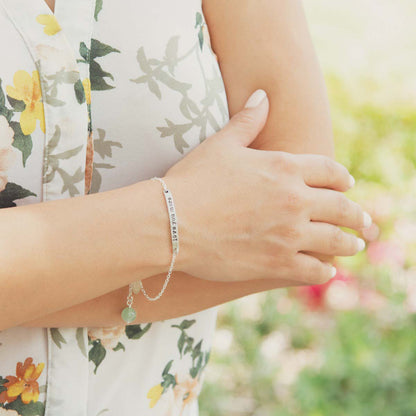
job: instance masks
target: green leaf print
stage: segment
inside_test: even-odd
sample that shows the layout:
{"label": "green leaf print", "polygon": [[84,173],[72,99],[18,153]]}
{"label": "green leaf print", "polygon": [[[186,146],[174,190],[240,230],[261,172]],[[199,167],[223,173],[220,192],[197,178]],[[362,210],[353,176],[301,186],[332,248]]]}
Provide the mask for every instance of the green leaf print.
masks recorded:
{"label": "green leaf print", "polygon": [[45,90],[44,97],[44,101],[49,104],[57,107],[65,105],[65,102],[57,98],[59,84],[75,84],[79,79],[79,72],[74,70],[68,71],[62,69],[54,74],[45,76],[41,72],[41,76],[44,82]]}
{"label": "green leaf print", "polygon": [[14,132],[14,139],[12,145],[14,147],[21,151],[22,155],[22,162],[24,167],[26,166],[26,162],[31,153],[33,146],[31,135],[25,135],[22,131],[20,123],[12,121],[9,123]]}
{"label": "green leaf print", "polygon": [[112,157],[112,147],[115,147],[122,148],[122,144],[119,142],[109,140],[105,140],[105,132],[102,128],[98,128],[99,138],[94,140],[94,151],[98,153],[103,159],[106,157]]}
{"label": "green leaf print", "polygon": [[67,191],[67,189],[71,196],[71,197],[76,195],[80,193],[75,185],[75,184],[80,182],[84,179],[84,175],[81,167],[77,169],[77,171],[72,175],[68,174],[67,172],[60,168],[56,169],[60,174],[64,183],[64,184],[61,190],[61,193],[63,193]]}
{"label": "green leaf print", "polygon": [[4,409],[10,410],[14,410],[21,416],[44,416],[45,408],[43,403],[39,401],[35,402],[31,401],[27,404],[23,403],[20,396],[18,396],[17,399],[10,403],[4,405]]}
{"label": "green leaf print", "polygon": [[86,350],[85,345],[84,328],[82,327],[78,328],[77,327],[76,334],[77,344],[81,351],[84,356],[87,357],[87,353]]}
{"label": "green leaf print", "polygon": [[98,20],[98,15],[101,10],[102,10],[103,4],[103,0],[96,0],[95,9],[94,17],[97,22]]}
{"label": "green leaf print", "polygon": [[88,359],[94,363],[95,364],[94,373],[95,375],[98,368],[98,367],[104,359],[106,355],[106,349],[104,348],[99,340],[95,340],[93,341],[89,341],[90,345],[92,342],[93,346],[89,351]]}
{"label": "green leaf print", "polygon": [[7,120],[10,124],[10,121],[13,115],[13,111],[9,109],[6,108],[5,103],[5,96],[2,87],[2,81],[0,78],[0,115],[3,115]]}
{"label": "green leaf print", "polygon": [[201,50],[203,49],[204,39],[202,28],[202,26],[198,33],[199,45]]}
{"label": "green leaf print", "polygon": [[169,361],[167,365],[165,367],[162,373],[162,376],[164,376],[169,373],[171,367],[174,360],[170,360],[172,361]]}
{"label": "green leaf print", "polygon": [[119,142],[109,140],[105,140],[106,133],[104,129],[97,128],[99,138],[94,140],[93,149],[94,147],[94,155],[93,168],[92,181],[91,186],[90,193],[98,193],[102,182],[102,177],[98,169],[111,169],[116,167],[108,163],[101,163],[97,162],[97,157],[99,156],[103,159],[113,156],[113,147],[123,148],[122,144]]}
{"label": "green leaf print", "polygon": [[[80,55],[84,58],[84,63],[88,63],[88,62],[90,58],[90,52],[88,48],[85,43],[86,42],[81,42],[80,44],[79,51]],[[80,62],[82,62],[82,60],[77,60]]]}
{"label": "green leaf print", "polygon": [[61,348],[61,343],[67,343],[67,342],[60,332],[58,328],[49,328],[52,339],[56,345],[60,348]]}
{"label": "green leaf print", "polygon": [[191,351],[192,351],[192,347],[194,340],[195,339],[191,337],[186,334],[185,330],[192,326],[196,321],[197,320],[185,320],[179,325],[173,325],[171,326],[181,330],[181,334],[178,340],[177,346],[181,357]]}
{"label": "green leaf print", "polygon": [[179,36],[174,36],[170,38],[166,47],[165,53],[165,57],[167,64],[169,72],[173,75],[174,75],[174,69],[178,62],[178,46]]}
{"label": "green leaf print", "polygon": [[[188,320],[184,319],[180,324],[171,325],[171,327],[179,329],[181,332],[177,343],[181,361],[185,355],[186,355],[192,359],[192,363],[189,369],[189,373],[192,378],[199,378],[208,361],[210,355],[210,351],[203,351],[202,346],[203,340],[201,339],[194,347],[194,338],[188,335],[185,331],[195,324],[196,320]],[[160,384],[163,388],[162,395],[171,387],[174,390],[177,384],[176,372],[171,370],[174,366],[175,360],[171,359],[165,366],[161,375],[162,381]],[[184,401],[187,396],[186,392],[183,397]]]}
{"label": "green leaf print", "polygon": [[179,326],[177,325],[172,325],[172,327],[175,327],[180,329],[183,330],[190,328],[194,323],[195,325],[196,320],[194,319],[192,320],[183,320],[181,324]]}
{"label": "green leaf print", "polygon": [[126,336],[130,339],[140,339],[150,328],[152,323],[148,323],[143,329],[140,324],[136,325],[127,325],[125,326],[125,330]]}
{"label": "green leaf print", "polygon": [[18,100],[13,98],[9,96],[7,96],[8,101],[11,106],[15,112],[22,112],[25,110],[26,106],[25,102],[22,100]]}
{"label": "green leaf print", "polygon": [[98,57],[102,57],[107,55],[113,52],[117,52],[120,53],[120,50],[117,49],[107,44],[105,44],[101,42],[96,39],[91,39],[91,49],[90,51],[91,55],[91,59],[94,59],[93,60]]}
{"label": "green leaf print", "polygon": [[18,199],[22,199],[28,196],[37,196],[36,194],[24,188],[17,184],[8,181],[4,190],[0,194],[0,208],[15,207],[17,205],[13,202]]}
{"label": "green leaf print", "polygon": [[[201,15],[197,14],[195,27],[200,29],[197,40],[188,51],[181,56],[178,55],[180,36],[171,36],[167,42],[163,59],[148,58],[143,46],[138,49],[136,57],[141,74],[134,78],[130,78],[130,81],[140,85],[146,85],[151,93],[161,100],[163,95],[163,88],[180,93],[178,109],[187,123],[165,119],[167,126],[156,126],[161,133],[160,137],[173,137],[174,144],[177,150],[183,154],[185,148],[190,147],[183,135],[196,126],[199,130],[199,139],[201,143],[205,139],[208,125],[216,132],[220,130],[220,125],[226,123],[229,118],[228,107],[225,101],[224,86],[223,80],[217,63],[212,63],[213,74],[212,78],[207,77],[205,69],[201,59],[201,41],[203,41],[203,33],[202,28],[205,24]],[[206,92],[205,96],[199,103],[191,99],[191,92],[192,84],[180,80],[173,76],[175,69],[182,61],[192,57],[196,58],[205,87]],[[216,120],[210,107],[218,108],[222,117],[222,124]]]}
{"label": "green leaf print", "polygon": [[183,332],[182,332],[179,339],[177,345],[182,359],[183,348],[186,340],[186,334]]}
{"label": "green leaf print", "polygon": [[197,27],[202,25],[203,21],[203,17],[201,13],[199,12],[197,12],[196,15],[196,21],[195,28],[197,28]]}
{"label": "green leaf print", "polygon": [[163,390],[162,395],[170,386],[174,387],[177,383],[174,375],[170,373],[169,372],[174,361],[175,360],[170,360],[165,367],[162,373],[162,380],[161,385],[163,388]]}
{"label": "green leaf print", "polygon": [[49,141],[46,147],[46,151],[48,156],[48,164],[44,163],[43,176],[44,184],[52,181],[56,173],[60,175],[64,184],[61,191],[63,194],[67,189],[72,197],[75,195],[80,193],[75,185],[85,179],[81,167],[72,175],[70,175],[60,167],[60,160],[68,159],[79,153],[83,149],[83,144],[73,149],[68,150],[64,152],[54,154],[53,152],[58,145],[61,135],[61,131],[59,125],[56,125],[54,135]]}
{"label": "green leaf print", "polygon": [[190,336],[185,331],[192,326],[196,321],[194,320],[183,320],[180,325],[172,325],[172,327],[178,328],[181,332],[179,339],[177,344],[181,359],[186,355],[190,354],[192,361],[192,365],[189,371],[192,378],[196,377],[202,372],[203,368],[207,365],[209,357],[210,351],[202,352],[202,339],[194,346],[194,338]]}
{"label": "green leaf print", "polygon": [[110,410],[107,408],[106,409],[102,409],[102,410],[98,412],[96,416],[99,416],[103,414],[108,411]]}
{"label": "green leaf print", "polygon": [[177,384],[174,375],[173,375],[169,373],[164,375],[161,385],[163,388],[163,390],[162,395],[170,386],[174,387]]}
{"label": "green leaf print", "polygon": [[202,14],[199,12],[197,12],[196,15],[196,19],[195,28],[197,28],[199,27],[198,35],[199,45],[202,52],[202,50],[204,41],[203,28],[203,27],[205,24]]}
{"label": "green leaf print", "polygon": [[99,63],[94,60],[97,58],[103,57],[113,52],[121,53],[119,50],[101,42],[96,39],[91,39],[90,50],[84,42],[82,42],[80,44],[79,52],[83,59],[77,59],[77,62],[89,63],[90,67],[90,74],[91,90],[106,90],[111,89],[115,87],[108,84],[104,78],[109,78],[114,81],[114,77],[111,73],[104,71]]}
{"label": "green leaf print", "polygon": [[161,133],[161,137],[169,137],[173,135],[175,147],[179,152],[183,153],[183,149],[189,147],[189,145],[184,139],[183,135],[193,127],[193,123],[189,123],[178,125],[169,120],[165,118],[166,124],[167,122],[168,127],[156,127]]}
{"label": "green leaf print", "polygon": [[125,351],[125,349],[124,345],[120,342],[117,343],[119,344],[115,345],[117,346],[113,348],[113,351],[117,351],[121,349],[124,351]]}
{"label": "green leaf print", "polygon": [[85,95],[85,91],[81,80],[79,78],[76,83],[74,85],[75,94],[78,102],[80,104],[84,103],[86,98]]}
{"label": "green leaf print", "polygon": [[4,388],[4,384],[8,382],[9,380],[6,378],[2,378],[4,377],[0,376],[0,393],[7,390],[7,389],[5,386]]}

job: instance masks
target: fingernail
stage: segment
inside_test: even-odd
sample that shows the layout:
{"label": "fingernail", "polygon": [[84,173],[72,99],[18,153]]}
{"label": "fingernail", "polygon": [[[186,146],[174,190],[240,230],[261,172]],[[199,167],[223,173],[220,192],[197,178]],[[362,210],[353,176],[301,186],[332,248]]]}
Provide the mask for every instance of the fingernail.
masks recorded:
{"label": "fingernail", "polygon": [[349,180],[349,185],[351,189],[355,184],[355,179],[350,173]]}
{"label": "fingernail", "polygon": [[331,276],[332,278],[335,277],[336,273],[337,273],[337,269],[333,266],[332,265],[331,272]]}
{"label": "fingernail", "polygon": [[357,238],[357,242],[358,250],[359,251],[365,250],[364,249],[366,245],[364,240],[360,238]]}
{"label": "fingernail", "polygon": [[366,212],[363,213],[363,218],[364,228],[366,228],[370,227],[372,223],[372,219],[370,215]]}
{"label": "fingernail", "polygon": [[266,96],[267,95],[265,91],[261,89],[258,89],[250,96],[245,105],[245,108],[252,108],[258,106],[261,102]]}

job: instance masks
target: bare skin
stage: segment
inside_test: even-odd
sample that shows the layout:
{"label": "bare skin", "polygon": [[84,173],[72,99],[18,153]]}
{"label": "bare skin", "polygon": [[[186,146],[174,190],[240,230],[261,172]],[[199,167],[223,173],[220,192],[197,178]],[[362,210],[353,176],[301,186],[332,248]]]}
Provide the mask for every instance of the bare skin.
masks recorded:
{"label": "bare skin", "polygon": [[[225,84],[231,117],[242,108],[246,98],[257,88],[262,88],[268,92],[270,111],[264,128],[250,147],[265,150],[281,150],[293,153],[313,153],[333,156],[332,131],[324,85],[307,29],[302,9],[296,0],[280,0],[274,4],[267,2],[253,12],[248,6],[254,2],[246,1],[247,7],[237,7],[236,1],[221,2],[217,0],[204,0],[204,12],[210,28],[212,45],[218,57]],[[165,319],[195,312],[251,293],[303,283],[278,279],[260,279],[237,282],[221,282],[204,280],[183,272],[175,272],[166,292],[158,302],[149,302],[141,296],[135,297],[135,305],[139,313],[135,323]],[[127,285],[111,291],[107,288],[99,293],[96,287],[91,292],[96,294],[87,301],[85,296],[80,296],[70,305],[63,294],[54,311],[45,308],[38,311],[37,319],[30,321],[20,320],[21,326],[112,326],[122,324],[120,312],[126,301]],[[167,273],[163,272],[144,280],[149,292],[156,293],[161,286]],[[166,216],[164,201],[158,198],[159,213]],[[253,33],[263,33],[265,38],[252,41]],[[167,217],[159,217],[160,221],[168,228]],[[171,256],[166,252],[166,265]],[[131,281],[137,278],[137,274],[130,276]],[[279,25],[279,31],[274,30],[274,25]],[[158,243],[164,241],[165,233]]]}

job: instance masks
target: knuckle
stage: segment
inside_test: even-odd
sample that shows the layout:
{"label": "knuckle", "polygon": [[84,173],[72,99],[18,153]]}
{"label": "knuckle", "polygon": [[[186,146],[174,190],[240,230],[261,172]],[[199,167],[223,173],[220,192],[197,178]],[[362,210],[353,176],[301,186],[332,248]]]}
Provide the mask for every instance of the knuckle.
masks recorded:
{"label": "knuckle", "polygon": [[286,224],[288,225],[281,226],[280,229],[280,233],[283,238],[290,243],[291,247],[295,242],[299,242],[301,238],[302,234],[298,226],[297,226],[293,224]]}
{"label": "knuckle", "polygon": [[336,252],[338,252],[342,247],[344,240],[344,232],[339,228],[338,227],[334,227],[334,228],[331,235],[329,239],[329,243],[331,251]]}
{"label": "knuckle", "polygon": [[321,266],[320,265],[319,269],[316,274],[316,279],[317,283],[315,284],[324,284],[328,282],[332,278],[330,274],[326,269],[325,267]]}
{"label": "knuckle", "polygon": [[323,156],[324,173],[327,184],[329,184],[333,183],[335,175],[335,162],[331,159],[328,157]]}
{"label": "knuckle", "polygon": [[322,271],[317,261],[310,261],[306,262],[302,262],[299,266],[298,271],[299,269],[299,275],[304,282],[309,285],[321,284],[322,278]]}
{"label": "knuckle", "polygon": [[292,189],[287,192],[287,193],[283,198],[283,204],[286,209],[291,212],[300,212],[305,205],[306,202],[304,197],[300,191],[296,189]]}
{"label": "knuckle", "polygon": [[254,124],[255,120],[253,113],[247,109],[246,111],[246,109],[239,112],[233,116],[233,120],[239,125],[243,127],[250,127]]}
{"label": "knuckle", "polygon": [[335,162],[341,177],[345,183],[346,184],[348,185],[349,184],[349,180],[350,174],[348,169],[343,165],[337,162]]}
{"label": "knuckle", "polygon": [[310,274],[309,278],[312,284],[323,284],[327,282],[331,278],[330,273],[321,261],[317,259],[314,259],[314,260],[310,266],[309,269]]}
{"label": "knuckle", "polygon": [[348,222],[349,224],[352,214],[352,209],[350,203],[350,201],[345,195],[341,194],[339,195],[338,196],[338,203],[337,201],[338,207],[338,213],[340,220],[344,223]]}
{"label": "knuckle", "polygon": [[271,253],[269,253],[265,256],[264,265],[268,276],[275,276],[276,274],[280,276],[286,269],[290,268],[290,256],[285,256],[281,255],[279,251],[275,251]]}
{"label": "knuckle", "polygon": [[352,202],[355,212],[355,220],[356,228],[358,229],[362,227],[364,220],[364,212],[362,208],[358,203],[354,202]]}
{"label": "knuckle", "polygon": [[358,250],[358,245],[357,238],[355,235],[347,233],[345,233],[348,239],[348,250],[347,255],[353,255],[357,254]]}
{"label": "knuckle", "polygon": [[296,173],[298,171],[298,167],[295,160],[290,154],[282,152],[277,152],[276,155],[277,161],[277,165],[279,172],[281,172],[292,175]]}
{"label": "knuckle", "polygon": [[318,261],[313,261],[309,269],[310,273],[310,277],[311,281],[315,284],[319,284],[323,283],[323,279],[324,277],[322,272],[322,268],[319,264]]}

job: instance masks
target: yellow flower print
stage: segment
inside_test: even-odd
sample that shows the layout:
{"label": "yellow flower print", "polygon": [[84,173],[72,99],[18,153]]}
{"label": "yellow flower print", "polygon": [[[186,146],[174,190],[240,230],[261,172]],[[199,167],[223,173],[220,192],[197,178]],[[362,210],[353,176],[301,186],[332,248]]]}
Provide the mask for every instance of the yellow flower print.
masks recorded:
{"label": "yellow flower print", "polygon": [[43,103],[40,101],[42,96],[39,76],[36,70],[32,72],[32,76],[24,70],[18,70],[13,77],[14,86],[7,85],[6,90],[7,94],[12,98],[24,101],[26,108],[21,114],[20,123],[22,131],[25,135],[32,134],[36,127],[36,120],[40,120],[40,127],[43,132],[45,132],[45,124]]}
{"label": "yellow flower print", "polygon": [[147,398],[150,399],[149,407],[152,408],[154,407],[162,395],[163,389],[162,385],[159,383],[151,388],[148,392],[147,394]]}
{"label": "yellow flower print", "polygon": [[61,28],[55,16],[51,14],[41,14],[36,17],[36,21],[41,24],[45,26],[44,29],[44,33],[50,36],[54,35],[61,30]]}
{"label": "yellow flower print", "polygon": [[91,83],[89,78],[85,78],[82,82],[84,88],[86,99],[87,104],[91,104]]}
{"label": "yellow flower print", "polygon": [[32,401],[37,403],[39,396],[39,386],[37,380],[42,372],[45,365],[44,363],[40,363],[36,366],[32,363],[33,359],[32,357],[27,357],[23,365],[22,362],[18,362],[16,366],[16,376],[10,375],[7,376],[8,381],[3,385],[7,390],[2,391],[0,394],[0,403],[10,403],[16,400],[19,395],[21,395],[21,399],[24,404],[28,404]]}

